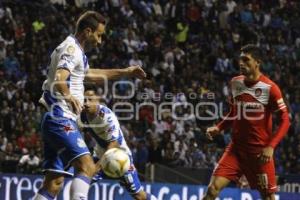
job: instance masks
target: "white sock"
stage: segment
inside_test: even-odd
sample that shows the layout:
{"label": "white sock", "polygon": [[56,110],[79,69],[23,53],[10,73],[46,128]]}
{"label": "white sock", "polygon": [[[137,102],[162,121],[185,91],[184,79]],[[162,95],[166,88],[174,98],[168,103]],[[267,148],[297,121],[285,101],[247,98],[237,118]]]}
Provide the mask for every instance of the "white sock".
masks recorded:
{"label": "white sock", "polygon": [[81,175],[77,175],[72,181],[70,191],[70,200],[87,200],[88,198],[88,193],[90,185],[91,179],[88,177]]}
{"label": "white sock", "polygon": [[33,200],[53,200],[55,197],[47,192],[45,189],[39,189],[38,193],[33,197]]}
{"label": "white sock", "polygon": [[158,200],[156,197],[151,194],[147,193],[147,200]]}

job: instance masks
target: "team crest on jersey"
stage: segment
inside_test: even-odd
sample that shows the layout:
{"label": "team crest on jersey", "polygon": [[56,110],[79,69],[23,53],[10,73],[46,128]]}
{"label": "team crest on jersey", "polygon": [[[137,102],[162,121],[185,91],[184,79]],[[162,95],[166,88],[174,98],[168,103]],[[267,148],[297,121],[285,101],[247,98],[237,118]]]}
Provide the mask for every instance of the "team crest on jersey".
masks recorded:
{"label": "team crest on jersey", "polygon": [[243,89],[243,88],[239,86],[238,85],[235,89],[237,93],[241,93]]}
{"label": "team crest on jersey", "polygon": [[257,97],[261,96],[262,92],[262,89],[261,88],[257,88],[255,91],[255,96]]}
{"label": "team crest on jersey", "polygon": [[69,54],[73,54],[75,52],[75,48],[73,46],[69,46],[67,47],[67,51]]}

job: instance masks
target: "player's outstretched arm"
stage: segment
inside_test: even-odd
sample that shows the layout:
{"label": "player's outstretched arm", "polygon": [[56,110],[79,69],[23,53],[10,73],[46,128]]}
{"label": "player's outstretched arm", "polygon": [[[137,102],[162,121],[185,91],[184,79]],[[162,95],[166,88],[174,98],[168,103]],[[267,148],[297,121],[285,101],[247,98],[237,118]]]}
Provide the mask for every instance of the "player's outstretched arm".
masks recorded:
{"label": "player's outstretched arm", "polygon": [[[233,100],[234,102],[233,98],[232,94],[228,97],[228,101],[230,108],[230,110],[225,117],[222,116],[223,119],[215,126],[219,129],[219,132],[221,132],[221,131],[229,128],[230,127],[231,127],[233,121],[236,119],[234,115],[234,105]],[[230,88],[232,88],[232,80],[230,83]]]}
{"label": "player's outstretched arm", "polygon": [[135,77],[140,79],[144,79],[146,76],[146,74],[143,69],[139,66],[131,66],[124,69],[89,69],[85,77],[85,81],[90,82],[104,82],[104,80],[113,80],[118,79],[124,77]]}
{"label": "player's outstretched arm", "polygon": [[230,127],[233,121],[234,120],[235,120],[233,109],[234,109],[232,105],[231,108],[230,112],[226,115],[222,121],[221,121],[216,125],[220,131],[227,129]]}
{"label": "player's outstretched arm", "polygon": [[234,119],[235,119],[233,115],[234,115],[233,109],[234,109],[232,104],[231,104],[229,113],[215,126],[214,126],[207,128],[206,132],[206,136],[209,140],[213,140],[214,139],[212,138],[221,133],[221,131],[230,127]]}

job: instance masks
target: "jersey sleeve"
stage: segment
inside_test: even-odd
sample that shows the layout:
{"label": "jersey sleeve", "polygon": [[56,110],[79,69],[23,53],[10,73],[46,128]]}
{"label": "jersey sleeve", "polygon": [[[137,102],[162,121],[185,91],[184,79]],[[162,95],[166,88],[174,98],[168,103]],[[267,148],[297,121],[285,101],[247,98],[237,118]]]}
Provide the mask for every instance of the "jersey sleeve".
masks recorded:
{"label": "jersey sleeve", "polygon": [[58,56],[58,60],[57,69],[66,69],[71,72],[79,63],[79,61],[76,55],[76,48],[71,44],[69,44],[62,48],[62,49],[56,51],[60,51],[60,53]]}
{"label": "jersey sleeve", "polygon": [[283,111],[287,110],[287,108],[282,96],[281,92],[279,88],[275,83],[271,88],[270,91],[270,99],[269,103],[270,105],[271,111],[275,112],[280,110]]}
{"label": "jersey sleeve", "polygon": [[117,140],[121,138],[119,137],[122,137],[119,131],[120,131],[120,125],[118,120],[115,114],[108,108],[104,106],[99,105],[97,106],[98,112],[104,113],[104,115],[107,115],[106,121],[107,127],[106,126],[107,140],[109,142],[115,141]]}
{"label": "jersey sleeve", "polygon": [[108,119],[109,125],[107,129],[107,132],[109,136],[108,139],[109,142],[115,141],[119,139],[121,137],[119,132],[120,128],[119,122],[118,121],[116,117],[114,116],[110,116]]}
{"label": "jersey sleeve", "polygon": [[278,128],[271,138],[269,144],[271,147],[275,148],[277,145],[287,133],[290,125],[289,114],[286,106],[282,97],[281,91],[277,85],[273,85],[271,88],[270,93],[270,102],[271,111],[274,112],[279,111],[279,120],[280,120]]}

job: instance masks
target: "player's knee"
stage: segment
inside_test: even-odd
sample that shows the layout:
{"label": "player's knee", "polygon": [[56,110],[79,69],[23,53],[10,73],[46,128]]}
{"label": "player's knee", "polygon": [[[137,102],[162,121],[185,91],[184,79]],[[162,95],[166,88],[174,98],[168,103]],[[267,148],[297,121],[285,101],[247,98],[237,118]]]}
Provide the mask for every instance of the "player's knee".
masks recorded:
{"label": "player's knee", "polygon": [[146,192],[142,191],[139,192],[133,195],[133,198],[136,200],[146,200],[147,199],[147,195]]}
{"label": "player's knee", "polygon": [[96,173],[97,172],[97,168],[91,156],[87,155],[88,156],[83,156],[78,159],[75,161],[74,162],[74,166],[77,172],[81,174],[83,174],[89,177],[93,177]]}
{"label": "player's knee", "polygon": [[218,187],[214,184],[210,184],[208,187],[207,192],[208,195],[215,198],[216,197],[217,197],[220,192],[220,188]]}

